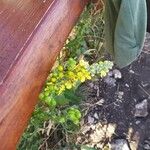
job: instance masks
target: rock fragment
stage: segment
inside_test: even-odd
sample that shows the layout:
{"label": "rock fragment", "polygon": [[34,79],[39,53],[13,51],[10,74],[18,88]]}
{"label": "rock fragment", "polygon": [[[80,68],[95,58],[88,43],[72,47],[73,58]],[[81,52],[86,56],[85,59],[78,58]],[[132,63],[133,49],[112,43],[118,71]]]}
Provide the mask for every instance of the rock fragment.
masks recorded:
{"label": "rock fragment", "polygon": [[118,69],[114,69],[113,72],[114,78],[117,79],[121,79],[122,78],[122,74],[121,73]]}
{"label": "rock fragment", "polygon": [[115,87],[113,86],[116,86],[116,79],[115,79],[111,77],[107,76],[108,77],[104,78],[104,81],[107,85]]}
{"label": "rock fragment", "polygon": [[117,139],[112,142],[114,143],[111,143],[111,150],[130,150],[127,140],[123,139]]}
{"label": "rock fragment", "polygon": [[88,117],[88,122],[89,124],[93,124],[95,120],[93,117],[89,116]]}
{"label": "rock fragment", "polygon": [[144,100],[140,103],[136,104],[135,109],[135,117],[146,117],[148,114],[148,102],[146,98],[145,100]]}

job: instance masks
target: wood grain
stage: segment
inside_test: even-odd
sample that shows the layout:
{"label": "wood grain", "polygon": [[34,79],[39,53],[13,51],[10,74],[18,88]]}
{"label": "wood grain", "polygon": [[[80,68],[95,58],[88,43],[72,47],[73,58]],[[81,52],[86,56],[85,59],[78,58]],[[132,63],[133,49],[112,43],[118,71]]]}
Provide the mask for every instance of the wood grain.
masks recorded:
{"label": "wood grain", "polygon": [[0,150],[12,150],[16,149],[16,145],[23,131],[27,124],[27,122],[30,117],[36,103],[37,103],[38,95],[55,60],[67,37],[72,28],[75,24],[77,20],[88,0],[47,0],[44,2],[41,0],[0,0],[0,32],[1,30],[0,39],[0,107]]}
{"label": "wood grain", "polygon": [[28,40],[28,39],[33,33],[43,17],[44,14],[52,4],[53,0],[46,1],[44,4],[42,0],[21,0],[10,0],[12,1],[6,0],[0,0],[0,49],[1,47],[0,54],[0,83],[2,84],[3,81],[7,74],[11,68],[11,67],[17,58],[19,53],[21,53],[25,44]]}

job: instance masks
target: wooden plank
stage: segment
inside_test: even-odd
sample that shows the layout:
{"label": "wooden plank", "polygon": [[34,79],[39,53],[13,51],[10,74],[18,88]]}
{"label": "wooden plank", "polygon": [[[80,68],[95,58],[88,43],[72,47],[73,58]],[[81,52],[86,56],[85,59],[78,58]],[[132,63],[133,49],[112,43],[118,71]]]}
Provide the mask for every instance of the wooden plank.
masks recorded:
{"label": "wooden plank", "polygon": [[53,2],[53,0],[46,1],[44,4],[42,0],[37,0],[35,3],[35,0],[28,0],[24,1],[16,0],[10,1],[6,0],[6,1],[1,0],[0,3],[0,32],[1,30],[0,39],[0,83],[2,84],[3,81],[9,71],[10,70],[13,63],[17,57],[19,53],[23,51],[24,44],[26,43],[28,39],[33,33],[35,31],[38,24],[42,18],[45,12],[46,12]]}
{"label": "wooden plank", "polygon": [[0,32],[1,30],[0,39],[0,83],[0,129],[0,150],[11,150],[16,149],[16,145],[23,131],[27,124],[27,122],[30,117],[36,103],[37,103],[38,95],[55,60],[67,37],[72,28],[75,24],[79,16],[82,11],[88,0],[48,0],[44,3],[40,0],[0,0]]}

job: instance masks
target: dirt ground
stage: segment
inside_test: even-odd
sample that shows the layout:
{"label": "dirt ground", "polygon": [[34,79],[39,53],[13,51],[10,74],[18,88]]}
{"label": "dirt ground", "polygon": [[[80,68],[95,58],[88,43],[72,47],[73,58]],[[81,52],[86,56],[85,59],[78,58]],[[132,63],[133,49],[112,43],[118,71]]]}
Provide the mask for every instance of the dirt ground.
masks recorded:
{"label": "dirt ground", "polygon": [[[126,148],[114,149],[112,150],[150,150],[150,34],[147,34],[146,43],[145,41],[144,47],[141,54],[138,59],[129,66],[125,68],[121,69],[114,67],[111,72],[117,69],[122,77],[118,78],[115,78],[114,75],[109,74],[110,78],[107,76],[106,78],[88,82],[84,84],[80,87],[79,92],[85,98],[81,105],[82,109],[86,114],[84,118],[81,122],[81,129],[76,136],[75,140],[77,145],[85,145],[91,147],[93,147],[97,150],[110,150],[111,145],[113,145],[117,140],[121,140],[122,142],[126,142]],[[134,114],[136,114],[136,106],[145,101],[147,102],[142,110],[143,116],[138,117]],[[49,139],[50,145],[55,145],[54,135],[53,138]],[[56,139],[61,139],[63,137],[57,137]],[[64,143],[59,143],[62,145]],[[110,79],[109,81],[106,79]],[[56,144],[58,141],[56,140]]]}
{"label": "dirt ground", "polygon": [[[125,68],[120,70],[122,75],[121,79],[116,79],[115,85],[106,83],[104,79],[88,83],[87,82],[88,91],[82,91],[89,94],[86,99],[87,103],[85,107],[87,114],[85,117],[84,124],[82,127],[82,132],[78,139],[78,143],[86,144],[94,147],[98,149],[103,148],[109,143],[113,142],[113,140],[120,139],[126,139],[131,150],[143,150],[150,149],[150,34],[147,34],[147,37],[144,48],[139,58],[133,63],[129,66]],[[135,105],[147,99],[148,103],[148,110],[144,110],[148,112],[148,115],[143,117],[135,117]]]}

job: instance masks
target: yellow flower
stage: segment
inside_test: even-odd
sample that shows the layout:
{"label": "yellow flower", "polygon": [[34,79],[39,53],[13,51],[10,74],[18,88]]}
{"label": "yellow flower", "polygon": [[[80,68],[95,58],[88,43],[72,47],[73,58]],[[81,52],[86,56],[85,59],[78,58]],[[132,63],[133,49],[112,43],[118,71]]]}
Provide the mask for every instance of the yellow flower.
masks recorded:
{"label": "yellow flower", "polygon": [[68,71],[68,76],[70,77],[74,76],[74,73],[72,71]]}
{"label": "yellow flower", "polygon": [[59,71],[63,71],[63,66],[61,65],[59,65],[58,68]]}
{"label": "yellow flower", "polygon": [[103,69],[100,73],[101,78],[102,77],[105,77],[107,74]]}
{"label": "yellow flower", "polygon": [[58,76],[59,78],[63,78],[64,76],[65,75],[61,72],[59,72]]}
{"label": "yellow flower", "polygon": [[79,78],[83,76],[84,75],[80,72],[78,72],[77,75]]}
{"label": "yellow flower", "polygon": [[58,92],[58,95],[62,93],[65,89],[65,86],[63,85],[62,84]]}
{"label": "yellow flower", "polygon": [[52,74],[52,76],[57,77],[57,73],[56,72]]}
{"label": "yellow flower", "polygon": [[85,82],[85,77],[83,75],[80,80],[82,81],[80,82]]}
{"label": "yellow flower", "polygon": [[65,85],[67,89],[71,89],[72,88],[72,84],[70,82],[66,82]]}
{"label": "yellow flower", "polygon": [[87,62],[82,59],[79,61],[79,65],[84,67],[88,67],[89,66],[88,62]]}
{"label": "yellow flower", "polygon": [[89,75],[86,76],[88,80],[91,80],[91,76]]}
{"label": "yellow flower", "polygon": [[51,78],[51,80],[53,83],[56,82],[56,78]]}

